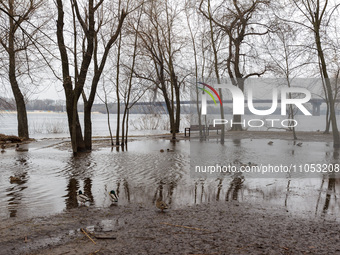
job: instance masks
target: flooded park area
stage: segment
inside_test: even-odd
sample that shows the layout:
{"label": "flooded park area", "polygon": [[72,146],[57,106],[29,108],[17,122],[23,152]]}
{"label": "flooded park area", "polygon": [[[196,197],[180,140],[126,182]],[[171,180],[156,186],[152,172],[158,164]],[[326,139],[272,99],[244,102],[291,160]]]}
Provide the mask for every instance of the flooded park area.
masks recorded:
{"label": "flooded park area", "polygon": [[[293,140],[273,140],[273,145],[268,145],[268,139],[228,139],[222,147],[214,138],[208,141],[200,141],[181,139],[173,144],[166,135],[135,138],[124,151],[110,147],[108,140],[94,140],[94,150],[90,153],[84,153],[77,157],[72,156],[69,141],[44,139],[26,144],[28,151],[19,152],[9,147],[1,156],[1,165],[0,195],[1,206],[0,215],[3,220],[10,217],[25,218],[50,215],[78,207],[77,194],[78,190],[83,190],[90,199],[90,205],[98,208],[110,206],[109,191],[114,189],[118,193],[120,206],[134,203],[152,206],[161,192],[167,203],[174,209],[201,203],[217,201],[224,202],[232,200],[244,201],[271,206],[281,206],[299,214],[325,216],[340,220],[338,199],[340,181],[334,176],[323,173],[300,171],[288,174],[275,174],[267,176],[260,173],[243,173],[242,184],[235,186],[235,173],[196,173],[190,166],[190,148],[205,148],[205,156],[200,157],[207,162],[204,157],[212,158],[208,151],[214,152],[214,148],[207,150],[207,146],[216,147],[225,161],[236,165],[235,160],[257,164],[285,165],[293,163],[298,166],[316,163],[325,164],[335,164],[333,149],[330,142],[305,141],[301,147],[294,145]],[[10,175],[19,177],[20,181],[10,181]]]}
{"label": "flooded park area", "polygon": [[[142,254],[158,254],[162,252],[193,254],[204,251],[222,254],[229,249],[236,254],[257,254],[263,252],[307,252],[325,254],[330,250],[336,252],[340,250],[335,241],[340,218],[338,201],[340,182],[336,170],[332,173],[323,171],[299,171],[269,175],[261,173],[204,172],[197,173],[192,166],[198,160],[232,166],[304,165],[319,164],[335,167],[339,162],[339,152],[332,147],[332,136],[316,132],[297,132],[299,141],[294,141],[289,132],[266,131],[243,131],[239,132],[226,132],[225,144],[221,144],[219,135],[215,132],[205,139],[197,139],[197,133],[189,137],[179,133],[177,142],[172,142],[169,134],[132,135],[125,149],[111,147],[109,138],[94,138],[92,151],[73,156],[69,138],[40,138],[21,145],[24,151],[15,151],[15,144],[9,144],[0,156],[0,216],[2,224],[0,231],[1,238],[0,247],[7,254],[87,254],[98,252],[98,254],[131,254],[142,250]],[[91,242],[82,231],[104,233],[110,237]],[[168,209],[162,214],[154,204],[160,196],[168,205]],[[76,199],[79,189],[90,199],[83,205]],[[118,203],[113,204],[108,194],[114,189],[119,199]],[[268,238],[272,235],[278,236],[276,243]],[[327,244],[319,243],[320,238],[327,238]],[[177,242],[178,246],[171,246],[170,242]],[[11,175],[19,178],[11,181]],[[204,244],[203,239],[210,241]],[[301,236],[302,231],[307,237]],[[131,239],[134,245],[129,245]],[[170,241],[166,241],[170,234]]]}

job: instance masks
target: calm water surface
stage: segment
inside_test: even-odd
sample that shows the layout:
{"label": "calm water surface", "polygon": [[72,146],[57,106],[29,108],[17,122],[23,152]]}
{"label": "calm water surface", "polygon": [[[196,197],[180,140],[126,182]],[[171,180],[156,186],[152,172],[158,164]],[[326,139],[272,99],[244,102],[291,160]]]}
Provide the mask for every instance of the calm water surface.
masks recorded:
{"label": "calm water surface", "polygon": [[[243,174],[241,183],[235,174],[198,175],[193,172],[190,166],[190,158],[212,163],[227,164],[237,160],[241,162],[252,162],[258,164],[302,164],[315,163],[336,164],[340,162],[333,154],[332,145],[325,142],[304,142],[302,147],[295,146],[292,141],[274,140],[273,146],[268,146],[266,139],[239,139],[227,140],[224,147],[213,140],[205,142],[193,141],[181,141],[175,144],[165,140],[152,140],[142,139],[128,143],[128,151],[116,151],[106,146],[75,158],[69,150],[60,150],[57,145],[64,140],[39,140],[43,138],[69,137],[67,130],[66,113],[29,113],[30,135],[38,140],[27,145],[29,152],[17,152],[12,148],[0,154],[0,218],[17,217],[21,218],[48,215],[79,206],[75,196],[80,188],[92,199],[89,206],[104,207],[110,206],[108,192],[114,188],[119,194],[119,204],[138,203],[152,207],[157,197],[162,196],[174,209],[197,203],[205,203],[218,200],[224,203],[233,200],[246,201],[272,206],[280,206],[294,213],[330,217],[339,219],[340,205],[338,201],[340,184],[339,179],[320,174],[297,174],[278,176],[262,176],[258,174]],[[138,115],[131,115],[131,121],[135,121],[135,126],[131,125],[130,134],[151,134],[168,132],[162,128],[166,115],[157,126],[152,119]],[[310,131],[324,128],[324,116],[311,118],[306,121],[305,116],[298,116],[299,130]],[[108,136],[107,118],[105,114],[93,114],[93,136]],[[12,113],[0,116],[0,133],[16,134],[16,115]],[[10,183],[9,176],[21,176],[22,182]],[[184,115],[181,130],[188,125],[187,119]],[[116,115],[111,115],[113,131],[114,133]],[[160,149],[172,148],[173,152],[160,153]]]}
{"label": "calm water surface", "polygon": [[[162,195],[165,201],[170,204],[173,209],[197,203],[205,203],[218,200],[223,203],[233,200],[246,201],[272,206],[280,206],[294,213],[330,217],[339,219],[339,193],[340,181],[323,175],[310,176],[304,175],[264,178],[254,175],[245,175],[243,183],[235,183],[235,175],[227,174],[216,176],[195,176],[190,171],[190,147],[198,148],[210,145],[205,142],[198,145],[189,141],[181,141],[175,144],[165,140],[151,140],[144,139],[130,142],[127,151],[116,151],[106,146],[75,158],[70,151],[60,150],[55,141],[45,140],[34,142],[28,144],[29,152],[17,152],[13,149],[9,149],[0,155],[0,217],[4,219],[10,217],[28,217],[48,215],[79,206],[75,196],[80,188],[91,198],[91,204],[87,206],[108,207],[111,203],[107,194],[111,189],[115,189],[119,195],[119,204],[138,203],[152,207],[157,197]],[[275,145],[271,147],[267,145],[265,140],[246,140],[228,140],[221,152],[228,160],[237,159],[244,162],[280,162],[284,163],[297,162],[311,163],[316,161],[334,163],[332,148],[326,143],[305,142],[303,147],[295,147],[288,141],[274,140]],[[23,182],[15,183],[10,183],[9,179],[11,175],[21,176]],[[171,148],[175,151],[161,153],[160,149]]]}
{"label": "calm water surface", "polygon": [[[69,137],[67,115],[65,112],[28,112],[28,119],[29,133],[31,138],[39,139],[44,138],[52,138]],[[129,135],[141,135],[163,133],[168,133],[168,115],[157,115],[131,114],[129,117]],[[17,117],[15,112],[5,112],[0,114],[0,133],[8,135],[17,135]],[[96,113],[92,113],[92,136],[109,136],[108,120],[106,114]],[[110,114],[110,124],[112,132],[115,136],[117,121],[117,114]],[[188,126],[189,120],[188,114],[181,117],[181,130]],[[83,120],[84,116],[83,113],[79,113],[80,123],[83,127]],[[123,117],[121,114],[121,121]]]}

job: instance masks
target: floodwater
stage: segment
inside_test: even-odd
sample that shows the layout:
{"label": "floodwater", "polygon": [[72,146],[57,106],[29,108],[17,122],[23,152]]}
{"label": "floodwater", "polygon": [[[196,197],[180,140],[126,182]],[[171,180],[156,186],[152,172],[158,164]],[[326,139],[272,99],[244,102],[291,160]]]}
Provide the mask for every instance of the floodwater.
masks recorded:
{"label": "floodwater", "polygon": [[[46,138],[56,138],[69,137],[68,129],[67,114],[64,112],[27,112],[29,132],[31,138],[39,139]],[[155,114],[129,114],[129,135],[138,135],[159,134],[169,132],[168,130],[169,124],[168,115],[164,114],[163,115]],[[8,135],[17,135],[17,117],[15,112],[4,112],[0,114],[0,133]],[[107,114],[96,113],[92,113],[92,136],[109,136],[108,119]],[[113,135],[115,135],[117,122],[117,114],[109,114],[110,124]],[[189,116],[187,115],[181,115],[181,130],[188,126]],[[80,124],[83,126],[84,113],[79,113]],[[121,121],[123,117],[121,114]]]}
{"label": "floodwater", "polygon": [[[167,140],[142,138],[128,143],[128,150],[120,152],[104,146],[74,158],[71,151],[59,148],[64,139],[47,140],[42,138],[68,137],[66,113],[29,113],[30,136],[41,140],[25,145],[30,149],[26,152],[18,152],[11,148],[0,154],[0,219],[12,217],[23,218],[53,214],[79,206],[76,196],[80,188],[92,201],[85,206],[105,207],[112,206],[108,194],[110,190],[115,189],[119,196],[118,206],[130,203],[143,204],[152,207],[156,199],[160,196],[174,209],[197,203],[206,203],[218,200],[222,202],[236,200],[281,207],[293,213],[319,217],[324,216],[340,219],[340,205],[338,201],[340,182],[337,177],[326,173],[295,173],[276,175],[266,175],[250,173],[239,175],[234,173],[212,174],[196,174],[191,165],[197,159],[206,164],[238,164],[234,161],[246,163],[251,162],[257,165],[302,165],[308,167],[312,164],[324,164],[332,166],[339,164],[338,154],[334,154],[331,143],[323,142],[304,142],[300,148],[291,141],[281,140],[273,140],[273,145],[269,147],[267,139],[229,139],[223,146],[213,139],[206,141],[182,140],[174,144]],[[130,135],[141,135],[163,133],[166,119],[165,114],[159,122],[159,116],[131,115]],[[304,116],[298,116],[300,131],[322,130],[324,123],[324,116],[314,117],[306,122]],[[16,114],[11,113],[0,116],[0,133],[16,134]],[[93,136],[108,135],[107,119],[105,114],[93,114]],[[10,183],[10,176],[19,176],[22,181]],[[188,125],[188,119],[184,115],[181,130]],[[111,115],[113,133],[115,129],[115,115]],[[174,151],[167,152],[167,147]],[[160,149],[166,149],[163,154]]]}
{"label": "floodwater", "polygon": [[[28,112],[28,121],[30,137],[35,139],[69,137],[67,119],[66,113],[62,112]],[[168,132],[169,123],[167,115],[137,114],[131,114],[129,118],[129,135],[136,135],[158,134]],[[250,115],[244,115],[245,128],[250,131],[280,130],[280,123],[287,117],[274,115],[267,118],[275,120],[275,125],[265,120],[266,115],[261,118],[257,117],[257,121],[250,123],[249,120],[254,118]],[[295,118],[297,122],[296,131],[312,131],[323,130],[325,125],[325,116],[309,116],[297,115]],[[0,133],[8,135],[17,135],[17,117],[15,112],[0,113]],[[109,136],[109,130],[107,122],[107,114],[92,113],[93,136]],[[180,131],[184,132],[184,128],[189,126],[189,123],[194,123],[193,116],[186,114],[181,114],[181,122]],[[113,134],[115,134],[117,119],[117,114],[110,114],[110,123]],[[231,115],[226,115],[225,118],[228,122],[226,126],[230,128]],[[81,125],[83,125],[83,115],[81,112],[79,115]],[[210,118],[221,118],[217,115],[209,115]],[[340,118],[337,118],[338,125],[340,125]],[[259,127],[250,127],[248,124],[257,126]],[[212,124],[211,119],[210,121],[209,124]]]}
{"label": "floodwater", "polygon": [[[80,188],[92,201],[84,206],[105,207],[112,206],[108,194],[113,188],[118,193],[119,199],[118,206],[130,203],[153,207],[156,199],[160,196],[174,209],[197,203],[206,203],[218,200],[222,203],[233,200],[245,201],[273,206],[278,206],[297,214],[321,217],[325,216],[339,219],[339,195],[340,181],[325,174],[300,174],[266,178],[256,175],[245,174],[241,179],[231,173],[214,176],[193,174],[190,165],[190,147],[201,148],[217,143],[213,140],[205,142],[182,140],[176,143],[164,140],[142,138],[128,143],[128,151],[118,151],[105,146],[74,158],[70,150],[61,150],[58,144],[63,140],[42,140],[28,144],[28,152],[18,152],[11,148],[0,155],[0,219],[12,217],[22,218],[49,215],[80,206],[76,198],[77,192]],[[228,161],[237,160],[244,162],[269,163],[313,163],[317,162],[334,163],[333,151],[329,144],[322,142],[304,142],[302,147],[293,146],[290,141],[274,140],[273,146],[268,146],[264,139],[242,140],[228,140],[221,150]],[[10,183],[9,176],[20,176],[21,182]],[[166,149],[162,154],[159,149]],[[167,153],[166,148],[173,150]]]}

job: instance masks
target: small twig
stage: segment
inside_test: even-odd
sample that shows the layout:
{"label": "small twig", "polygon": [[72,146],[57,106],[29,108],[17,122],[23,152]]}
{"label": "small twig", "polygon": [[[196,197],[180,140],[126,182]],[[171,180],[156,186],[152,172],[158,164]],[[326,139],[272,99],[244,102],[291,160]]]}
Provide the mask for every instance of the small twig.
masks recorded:
{"label": "small twig", "polygon": [[162,224],[172,226],[184,228],[189,229],[202,231],[211,232],[211,231],[204,229],[203,229],[192,227],[185,226],[181,225],[177,225],[164,222],[159,223]]}
{"label": "small twig", "polygon": [[81,229],[84,234],[95,244],[96,244],[94,240],[87,234],[87,232],[82,229]]}
{"label": "small twig", "polygon": [[98,250],[93,252],[88,255],[92,255],[98,253],[101,249]]}
{"label": "small twig", "polygon": [[59,254],[62,255],[70,253],[70,251],[67,251],[65,252]]}

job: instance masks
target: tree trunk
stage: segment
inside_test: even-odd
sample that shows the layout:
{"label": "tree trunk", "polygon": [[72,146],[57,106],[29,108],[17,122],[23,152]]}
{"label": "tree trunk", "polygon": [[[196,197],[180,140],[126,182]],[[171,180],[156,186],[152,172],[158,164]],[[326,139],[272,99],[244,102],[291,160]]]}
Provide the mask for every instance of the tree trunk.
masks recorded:
{"label": "tree trunk", "polygon": [[[84,136],[85,146],[86,150],[92,150],[92,129],[91,112],[91,108],[88,104],[85,108],[85,104],[84,107]],[[92,107],[92,104],[91,105]]]}
{"label": "tree trunk", "polygon": [[16,69],[15,50],[14,41],[15,27],[14,22],[12,18],[14,15],[14,10],[13,1],[9,1],[9,13],[12,17],[9,17],[10,31],[8,37],[8,43],[9,65],[9,79],[16,104],[17,111],[18,131],[18,136],[27,139],[29,138],[28,124],[26,107],[24,97],[20,90],[16,77]]}
{"label": "tree trunk", "polygon": [[126,119],[126,126],[125,141],[125,145],[127,149],[127,143],[128,135],[129,123],[128,125],[129,121],[129,110],[128,108]]}
{"label": "tree trunk", "polygon": [[327,94],[329,103],[330,117],[332,129],[333,139],[333,147],[336,148],[340,148],[340,140],[339,133],[336,120],[335,107],[332,89],[329,77],[328,75],[326,63],[321,43],[320,34],[319,35],[320,30],[317,22],[314,25],[315,37],[318,55],[320,59],[321,63],[322,71],[324,77],[327,90]]}
{"label": "tree trunk", "polygon": [[164,83],[162,86],[163,89],[162,90],[164,97],[164,98],[168,112],[170,124],[170,131],[172,135],[172,139],[176,139],[176,125],[175,121],[174,110],[171,106],[172,106],[171,102],[168,96],[167,95],[166,87]]}
{"label": "tree trunk", "polygon": [[[243,127],[242,126],[244,122],[244,126],[245,126],[245,119],[243,123],[242,121],[242,116],[240,115],[233,115],[233,121],[231,129],[231,131],[243,131]],[[240,91],[244,92],[244,82],[245,80],[241,78],[237,79],[237,84],[234,85],[237,86],[242,90]]]}
{"label": "tree trunk", "polygon": [[120,103],[119,86],[119,74],[120,68],[119,70],[120,61],[121,43],[121,35],[120,33],[118,44],[117,62],[116,84],[116,88],[117,104],[117,121],[116,138],[116,145],[119,145],[120,143],[119,135],[120,131]]}
{"label": "tree trunk", "polygon": [[24,98],[20,90],[16,80],[15,73],[15,64],[10,63],[9,78],[11,85],[16,104],[17,111],[18,131],[18,136],[27,139],[29,138],[28,123],[26,107]]}
{"label": "tree trunk", "polygon": [[175,128],[175,132],[178,133],[179,133],[180,123],[180,115],[181,117],[180,111],[181,107],[180,106],[180,94],[179,87],[177,83],[177,77],[175,77],[175,90],[176,96],[175,94],[176,100],[176,114],[175,123],[176,121]]}
{"label": "tree trunk", "polygon": [[85,144],[83,139],[82,132],[79,120],[79,117],[77,109],[72,102],[74,102],[73,97],[73,95],[69,95],[65,97],[67,101],[69,101],[66,105],[67,117],[68,115],[69,130],[71,139],[72,149],[74,153],[85,151]]}
{"label": "tree trunk", "polygon": [[170,109],[168,108],[170,123],[170,129],[171,129],[170,131],[172,135],[172,139],[175,140],[176,138],[176,122],[173,110],[175,109],[170,108]]}
{"label": "tree trunk", "polygon": [[[213,28],[212,19],[210,8],[210,0],[208,2],[209,21],[210,31],[210,37],[212,45],[213,52],[214,58],[214,69],[218,85],[219,83],[220,85],[220,78],[218,66],[218,58],[217,54],[218,54],[214,38],[214,32]],[[220,143],[223,144],[224,144],[225,136],[225,125],[223,122],[222,126],[220,139]],[[223,119],[224,119],[224,113],[223,104],[221,104],[220,107],[220,118]],[[223,100],[222,89],[219,89],[219,95],[223,103]]]}
{"label": "tree trunk", "polygon": [[125,106],[122,122],[122,128],[121,135],[122,133],[121,137],[122,135],[121,140],[121,146],[124,147],[125,135],[126,118],[127,112],[127,103]]}

